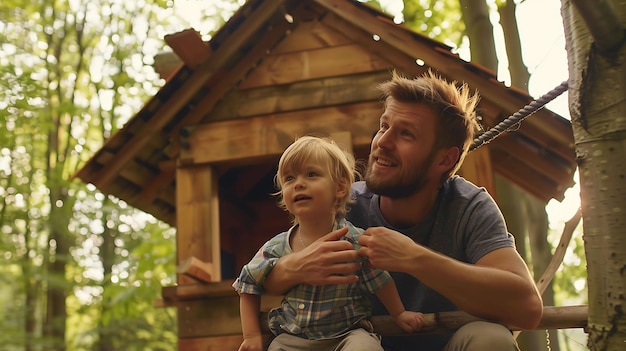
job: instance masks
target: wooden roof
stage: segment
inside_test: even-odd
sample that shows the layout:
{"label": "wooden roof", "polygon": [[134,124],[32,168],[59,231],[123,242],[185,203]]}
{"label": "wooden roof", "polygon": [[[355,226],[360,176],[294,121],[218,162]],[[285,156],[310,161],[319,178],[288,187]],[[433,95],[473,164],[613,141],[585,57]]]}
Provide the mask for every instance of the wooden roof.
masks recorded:
{"label": "wooden roof", "polygon": [[[356,152],[367,152],[371,135],[377,128],[382,107],[376,85],[390,77],[391,70],[395,69],[409,76],[416,76],[431,68],[448,79],[465,82],[481,94],[480,111],[484,128],[488,129],[526,105],[532,99],[522,91],[504,86],[493,72],[459,58],[449,47],[395,23],[388,15],[357,1],[333,0],[250,0],[208,42],[204,42],[196,31],[188,30],[166,36],[165,40],[178,58],[160,66],[168,81],[121,130],[110,138],[75,176],[174,226],[176,208],[175,182],[177,164],[211,163],[218,170],[232,203],[254,192],[257,184],[271,178],[278,155],[306,125],[307,131],[328,134],[333,131],[349,131]],[[562,199],[565,190],[573,184],[573,173],[575,169],[573,136],[569,121],[546,109],[542,109],[524,121],[520,127],[487,144],[495,172],[543,200]],[[198,141],[210,146],[200,150],[189,148]]]}

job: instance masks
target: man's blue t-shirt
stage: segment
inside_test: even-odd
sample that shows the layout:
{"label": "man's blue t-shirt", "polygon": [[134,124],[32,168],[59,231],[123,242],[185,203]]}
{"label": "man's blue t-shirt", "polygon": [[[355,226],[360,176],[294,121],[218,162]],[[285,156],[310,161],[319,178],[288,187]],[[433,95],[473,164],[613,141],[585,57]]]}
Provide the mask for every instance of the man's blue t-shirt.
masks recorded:
{"label": "man's blue t-shirt", "polygon": [[[507,231],[504,219],[494,200],[484,188],[480,188],[458,176],[453,176],[445,182],[440,190],[434,207],[419,224],[408,228],[395,228],[386,221],[381,213],[379,205],[379,196],[369,191],[364,182],[354,183],[352,189],[352,195],[355,202],[351,207],[346,218],[356,226],[365,229],[370,227],[383,226],[400,232],[410,237],[416,242],[433,250],[462,262],[474,264],[487,253],[500,248],[514,247],[513,237]],[[420,283],[420,281],[405,273],[391,272],[397,286],[398,291],[406,309],[426,313],[459,310],[455,305],[435,291]],[[450,338],[451,334],[437,335],[388,336],[383,337],[383,346],[390,351],[440,351]],[[384,306],[373,296],[373,315],[388,314]]]}

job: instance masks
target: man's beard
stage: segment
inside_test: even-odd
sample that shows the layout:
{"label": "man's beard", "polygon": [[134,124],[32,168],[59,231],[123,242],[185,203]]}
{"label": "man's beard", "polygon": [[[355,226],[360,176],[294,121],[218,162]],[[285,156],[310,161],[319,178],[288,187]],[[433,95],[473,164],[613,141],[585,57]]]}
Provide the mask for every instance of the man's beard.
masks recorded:
{"label": "man's beard", "polygon": [[418,165],[413,165],[408,172],[401,173],[399,177],[394,179],[389,179],[384,181],[379,179],[372,174],[372,169],[375,159],[370,156],[365,175],[365,181],[369,190],[378,195],[396,199],[409,197],[423,189],[428,180],[427,174],[435,156],[435,152],[431,152],[425,160]]}

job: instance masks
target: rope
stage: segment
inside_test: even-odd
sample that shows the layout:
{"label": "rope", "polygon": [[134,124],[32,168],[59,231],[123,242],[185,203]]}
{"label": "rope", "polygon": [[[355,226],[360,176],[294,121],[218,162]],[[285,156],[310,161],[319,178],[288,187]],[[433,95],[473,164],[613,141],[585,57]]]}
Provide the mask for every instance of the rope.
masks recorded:
{"label": "rope", "polygon": [[517,112],[499,123],[488,131],[475,138],[469,149],[469,152],[491,141],[507,130],[511,129],[514,125],[518,124],[524,119],[540,109],[567,90],[568,84],[566,80],[552,90],[539,98],[533,101]]}

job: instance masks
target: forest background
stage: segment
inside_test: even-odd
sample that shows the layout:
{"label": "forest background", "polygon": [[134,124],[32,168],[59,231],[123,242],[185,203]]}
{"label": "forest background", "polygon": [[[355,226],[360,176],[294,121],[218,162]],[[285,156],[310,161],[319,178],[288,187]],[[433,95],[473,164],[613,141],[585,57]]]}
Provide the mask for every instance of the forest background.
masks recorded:
{"label": "forest background", "polygon": [[[70,178],[164,83],[154,71],[154,56],[168,49],[162,37],[193,26],[207,41],[242,3],[237,1],[161,0],[31,1],[3,0],[0,6],[0,242],[0,350],[175,350],[177,342],[175,309],[154,307],[154,302],[160,297],[161,287],[175,284],[175,229],[113,197],[102,194],[93,187]],[[559,0],[407,0],[403,1],[369,1],[371,5],[384,9],[413,29],[450,45],[462,58],[476,60],[498,72],[499,80],[527,89],[535,98],[567,79],[567,65]],[[586,303],[586,276],[582,238],[578,229],[550,292],[549,304]],[[540,223],[545,227],[539,232],[554,249],[564,222],[578,207],[578,188],[569,189],[564,203],[538,204],[527,198],[512,209],[506,206],[505,211],[524,215],[518,221]],[[544,330],[537,339],[544,349],[585,350],[585,335],[579,330],[563,330],[548,337]],[[520,51],[511,50],[512,39],[503,32],[505,17],[512,12]],[[568,118],[566,95],[547,107]],[[520,245],[531,267],[538,265],[531,246]],[[524,239],[533,230],[506,217]],[[480,20],[465,9],[485,9],[489,16]],[[522,64],[528,75],[520,80],[511,67]],[[523,196],[501,181],[498,188]],[[482,34],[482,44],[470,38]],[[532,246],[532,237],[524,240]],[[538,215],[542,221],[530,220]]]}

